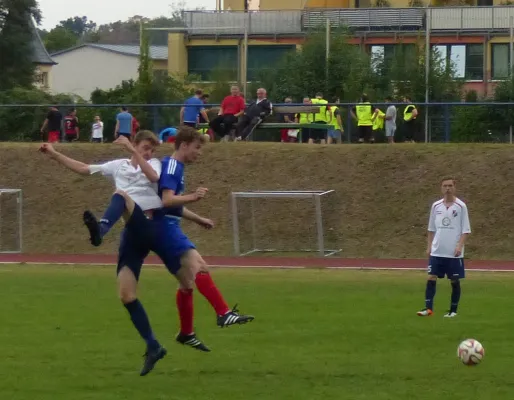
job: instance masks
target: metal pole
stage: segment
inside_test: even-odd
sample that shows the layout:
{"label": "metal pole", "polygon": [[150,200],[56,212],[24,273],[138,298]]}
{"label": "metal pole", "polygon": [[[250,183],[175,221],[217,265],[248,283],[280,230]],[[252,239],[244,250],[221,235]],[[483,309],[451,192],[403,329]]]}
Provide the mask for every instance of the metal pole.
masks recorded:
{"label": "metal pole", "polygon": [[239,231],[238,219],[237,198],[236,196],[233,192],[231,196],[232,198],[232,217],[233,229],[234,251],[236,256],[240,255]]}
{"label": "metal pole", "polygon": [[253,249],[251,250],[257,251],[259,250],[257,246],[257,242],[255,216],[255,201],[254,203],[255,198],[251,197],[251,208],[252,228],[252,241]]}
{"label": "metal pole", "polygon": [[327,18],[326,23],[326,56],[325,77],[325,90],[326,96],[328,93],[329,71],[330,46],[330,35],[331,31],[330,20],[331,19]]}
{"label": "metal pole", "polygon": [[244,38],[244,43],[243,64],[244,71],[243,75],[244,79],[243,84],[243,96],[245,100],[247,99],[248,69],[248,30],[247,21],[245,21]]}
{"label": "metal pole", "polygon": [[23,228],[22,230],[23,224],[23,200],[22,195],[23,193],[21,189],[19,192],[18,202],[19,206],[19,251],[21,254],[23,247]]}
{"label": "metal pole", "polygon": [[323,227],[321,209],[321,203],[320,196],[318,195],[314,195],[316,215],[317,234],[317,238],[319,254],[322,257],[326,256],[325,255],[324,242]]}
{"label": "metal pole", "polygon": [[[509,49],[510,69],[509,74],[511,81],[513,77],[513,71],[514,71],[513,67],[514,65],[513,61],[514,49],[514,18],[512,15],[510,18],[510,38]],[[509,115],[510,124],[509,129],[509,143],[511,144],[513,143],[512,130],[512,124],[511,115]],[[511,113],[508,107],[507,109],[509,113]]]}
{"label": "metal pole", "polygon": [[425,87],[426,85],[425,92],[425,143],[428,143],[429,117],[429,85],[430,63],[431,54],[430,43],[431,15],[431,10],[427,5],[426,16],[426,22],[425,49]]}

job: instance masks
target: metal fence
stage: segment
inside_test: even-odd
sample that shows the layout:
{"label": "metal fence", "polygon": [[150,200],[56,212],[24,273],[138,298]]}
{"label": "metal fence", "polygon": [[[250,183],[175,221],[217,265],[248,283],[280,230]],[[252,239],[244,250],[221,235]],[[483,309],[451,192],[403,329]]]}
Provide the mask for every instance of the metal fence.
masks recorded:
{"label": "metal fence", "polygon": [[[419,113],[416,123],[416,142],[475,142],[512,143],[512,126],[514,122],[514,102],[438,103],[415,103]],[[41,104],[36,105],[26,104],[12,105],[0,105],[0,141],[38,141],[42,139],[40,129],[50,106]],[[106,141],[112,141],[114,136],[115,118],[120,106],[116,104],[63,104],[57,106],[64,116],[69,108],[75,108],[79,119],[80,141],[89,141],[91,136],[91,127],[95,116],[99,115],[104,123],[104,137]],[[152,130],[157,133],[166,128],[173,126],[178,126],[181,104],[128,104],[129,110],[138,120],[142,128]],[[350,111],[354,107],[355,103],[342,103],[337,105],[341,111],[346,142],[356,142],[358,138],[357,128]],[[258,129],[253,137],[258,141],[280,141],[280,133],[278,129]],[[397,103],[397,140],[402,141],[404,137],[403,116],[405,104]],[[218,104],[205,104],[210,120],[217,115]],[[379,129],[374,133],[378,142],[385,141],[383,130]],[[387,107],[386,103],[374,103],[373,106],[385,112]],[[281,115],[271,115],[266,122],[281,121]],[[277,104],[273,106],[298,106],[303,104]]]}

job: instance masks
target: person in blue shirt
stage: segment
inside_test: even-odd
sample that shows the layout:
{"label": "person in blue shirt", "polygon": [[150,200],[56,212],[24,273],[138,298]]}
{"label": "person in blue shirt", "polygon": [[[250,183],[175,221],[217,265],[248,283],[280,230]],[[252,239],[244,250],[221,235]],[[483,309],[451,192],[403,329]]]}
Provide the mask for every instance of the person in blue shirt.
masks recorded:
{"label": "person in blue shirt", "polygon": [[209,119],[205,109],[204,103],[202,99],[203,93],[202,89],[197,89],[194,96],[186,100],[183,106],[180,111],[180,124],[196,128],[197,126],[200,114],[206,122],[209,123]]}
{"label": "person in blue shirt", "polygon": [[133,117],[128,111],[126,106],[121,107],[121,112],[117,114],[116,118],[115,137],[116,138],[121,135],[131,139],[132,127],[132,123]]}
{"label": "person in blue shirt", "polygon": [[208,192],[207,188],[198,188],[192,193],[186,194],[184,172],[186,164],[195,162],[201,154],[205,138],[196,129],[184,126],[179,129],[175,139],[175,153],[170,157],[165,157],[162,161],[162,165],[158,193],[162,200],[163,207],[156,215],[156,220],[161,220],[162,241],[171,249],[166,265],[173,271],[177,271],[184,276],[188,276],[189,281],[188,285],[181,284],[176,297],[180,320],[180,331],[176,338],[178,342],[206,351],[202,343],[196,338],[193,328],[193,284],[196,284],[199,291],[209,302],[215,310],[217,315],[217,326],[224,327],[236,324],[244,324],[253,320],[253,316],[239,314],[235,308],[231,310],[213,281],[206,263],[194,245],[182,231],[180,224],[182,218],[192,221],[205,228],[210,229],[214,227],[213,221],[198,215],[188,209],[187,205],[194,203],[203,199]]}

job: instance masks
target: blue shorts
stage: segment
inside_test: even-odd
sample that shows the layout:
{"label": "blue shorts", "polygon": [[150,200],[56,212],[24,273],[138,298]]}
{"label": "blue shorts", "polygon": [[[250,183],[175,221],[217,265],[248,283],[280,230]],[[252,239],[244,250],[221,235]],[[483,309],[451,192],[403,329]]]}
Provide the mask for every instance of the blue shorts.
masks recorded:
{"label": "blue shorts", "polygon": [[341,130],[329,130],[328,133],[328,137],[335,139],[340,139],[342,135]]}
{"label": "blue shorts", "polygon": [[126,137],[130,139],[131,137],[131,133],[126,133],[118,132],[118,136],[122,136]]}
{"label": "blue shorts", "polygon": [[189,250],[195,248],[194,244],[183,234],[177,222],[169,223],[168,218],[158,219],[148,219],[140,207],[136,204],[133,212],[122,233],[119,250],[117,273],[126,265],[133,273],[137,280],[139,278],[142,266],[150,251],[153,251],[162,261],[166,267],[172,274],[176,274],[181,267],[180,260],[183,254]]}
{"label": "blue shorts", "polygon": [[465,279],[465,273],[464,262],[463,258],[454,258],[440,257],[430,256],[429,261],[428,270],[428,274],[437,276],[439,278],[444,278],[446,275],[448,279]]}

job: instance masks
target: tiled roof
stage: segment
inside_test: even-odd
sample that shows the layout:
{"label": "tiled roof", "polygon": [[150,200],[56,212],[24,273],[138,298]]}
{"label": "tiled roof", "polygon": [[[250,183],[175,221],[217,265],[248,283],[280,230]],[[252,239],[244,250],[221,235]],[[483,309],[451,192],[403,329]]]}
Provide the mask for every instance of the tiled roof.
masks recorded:
{"label": "tiled roof", "polygon": [[46,49],[40,36],[38,32],[35,23],[31,18],[32,42],[31,41],[33,51],[32,54],[32,61],[37,64],[41,64],[54,65],[56,64],[51,57]]}
{"label": "tiled roof", "polygon": [[[52,54],[52,56],[57,56],[86,46],[125,55],[138,57],[140,54],[140,45],[124,45],[106,44],[90,43],[86,43],[58,52]],[[150,55],[151,59],[156,60],[168,60],[168,46],[150,46]]]}

